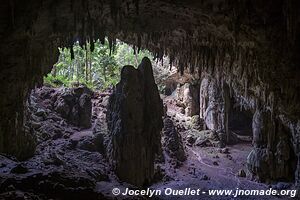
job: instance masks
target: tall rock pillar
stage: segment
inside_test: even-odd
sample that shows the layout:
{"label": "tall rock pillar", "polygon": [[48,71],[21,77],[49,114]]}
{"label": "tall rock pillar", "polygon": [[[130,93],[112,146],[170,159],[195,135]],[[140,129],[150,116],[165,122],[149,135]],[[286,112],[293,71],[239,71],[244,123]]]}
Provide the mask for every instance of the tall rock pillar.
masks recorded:
{"label": "tall rock pillar", "polygon": [[150,182],[154,174],[154,164],[155,154],[159,152],[160,147],[161,137],[160,133],[163,126],[162,115],[163,117],[163,104],[160,98],[157,86],[154,80],[151,63],[148,58],[144,58],[137,70],[132,66],[124,66],[121,72],[121,80],[117,85],[109,101],[107,117],[109,130],[111,138],[110,151],[111,153],[110,158],[116,173],[120,179],[135,185],[141,186]]}

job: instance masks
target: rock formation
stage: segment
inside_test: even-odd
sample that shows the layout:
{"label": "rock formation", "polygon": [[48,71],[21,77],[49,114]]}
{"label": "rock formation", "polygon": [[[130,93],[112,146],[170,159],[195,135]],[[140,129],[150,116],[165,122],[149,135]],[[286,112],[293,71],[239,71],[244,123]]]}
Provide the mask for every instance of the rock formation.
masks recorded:
{"label": "rock formation", "polygon": [[252,125],[253,142],[254,148],[249,155],[247,160],[249,170],[262,181],[280,180],[293,181],[295,166],[296,168],[296,157],[295,150],[293,150],[291,142],[288,140],[291,136],[284,122],[274,116],[269,109],[265,109],[258,101],[255,103],[254,99],[245,99],[245,96],[241,97],[233,91],[235,86],[230,87],[224,82],[221,83],[214,78],[205,76],[202,80],[200,88],[200,117],[204,119],[207,129],[218,131],[222,142],[222,134],[226,132],[226,143],[233,143],[237,141],[236,135],[231,132],[228,127],[228,121],[230,113],[234,112],[233,107],[233,102],[237,102],[242,108],[253,114]]}
{"label": "rock formation", "polygon": [[85,129],[90,127],[92,122],[91,117],[92,113],[91,96],[91,92],[87,87],[67,88],[52,88],[43,86],[45,87],[38,88],[32,91],[27,104],[28,114],[25,119],[25,131],[36,138],[38,143],[51,139],[55,140],[71,134],[74,130],[69,128],[68,123],[80,129]]}
{"label": "rock formation", "polygon": [[[62,96],[69,94],[73,97],[73,93],[67,93],[64,88],[56,88],[43,87],[34,89],[30,94],[27,104],[25,123],[25,130],[27,134],[32,136],[34,141],[32,145],[34,155],[25,161],[20,161],[12,156],[6,155],[0,155],[0,199],[28,199],[32,200],[61,199],[106,199],[101,193],[95,191],[96,182],[101,181],[106,181],[109,179],[108,175],[110,171],[109,166],[105,158],[103,148],[103,142],[98,132],[93,133],[91,129],[83,129],[75,126],[55,110],[55,101]],[[101,113],[102,111],[99,105],[94,105],[93,108],[101,110],[97,114]],[[95,102],[105,99],[100,97],[92,100]],[[95,113],[92,114],[94,119],[98,117]],[[77,90],[77,87],[67,91]],[[80,86],[79,90],[83,89]],[[93,123],[97,120],[92,120]]]}
{"label": "rock formation", "polygon": [[225,129],[225,121],[224,117],[225,113],[224,106],[224,100],[222,97],[222,91],[220,87],[217,83],[215,79],[207,78],[203,78],[202,80],[200,92],[200,106],[201,104],[200,112],[200,116],[204,118],[205,120],[206,125],[208,129],[213,130],[224,131]]}
{"label": "rock formation", "polygon": [[248,167],[250,171],[264,181],[276,180],[280,180],[293,181],[295,174],[296,162],[297,160],[294,152],[292,148],[292,145],[288,138],[291,137],[286,130],[283,128],[281,123],[276,120],[271,120],[271,113],[258,109],[254,112],[252,128],[253,132],[253,140],[254,148],[249,155],[247,161]]}
{"label": "rock formation", "polygon": [[68,121],[76,126],[84,128],[89,128],[91,125],[92,106],[91,99],[92,92],[87,88],[83,86],[79,87],[70,89],[66,89],[59,94],[57,94],[52,97],[56,99],[56,100],[54,104],[54,107],[57,112]]}
{"label": "rock formation", "polygon": [[189,130],[188,130],[185,132],[186,136],[186,140],[189,146],[195,145],[196,146],[204,147],[211,146],[219,147],[223,147],[223,144],[218,134],[213,130],[208,130],[200,131],[193,129]]}
{"label": "rock formation", "polygon": [[177,93],[177,97],[179,101],[178,103],[183,107],[184,114],[187,116],[193,116],[199,114],[199,88],[198,84],[186,83],[181,86],[178,83]]}
{"label": "rock formation", "polygon": [[228,116],[230,109],[230,95],[228,87],[226,82],[220,82],[216,79],[206,76],[202,78],[200,89],[200,118],[204,119],[207,129],[218,131],[226,134],[226,139],[227,143],[231,143],[231,134],[228,129]]}
{"label": "rock formation", "polygon": [[163,107],[153,75],[151,63],[148,58],[144,58],[137,69],[131,66],[124,66],[121,72],[121,81],[117,84],[115,89],[109,100],[107,116],[108,124],[108,128],[111,135],[111,159],[116,173],[120,179],[138,186],[150,183],[154,174],[154,164],[155,154],[159,152],[161,138],[160,133],[163,126],[162,120],[163,112]]}
{"label": "rock formation", "polygon": [[[21,159],[33,155],[34,141],[24,126],[25,108],[30,89],[42,82],[42,77],[50,71],[58,56],[58,47],[70,47],[77,39],[82,46],[88,40],[92,42],[97,39],[103,40],[108,35],[112,50],[117,38],[132,44],[139,49],[146,48],[154,52],[156,58],[162,59],[165,54],[169,55],[172,63],[176,66],[181,73],[197,74],[201,76],[208,76],[217,81],[217,88],[227,84],[231,95],[237,103],[254,113],[258,104],[263,105],[261,109],[270,113],[270,122],[277,127],[284,127],[287,136],[292,142],[293,153],[300,159],[300,94],[299,69],[300,61],[299,57],[300,49],[300,16],[299,12],[300,4],[297,0],[234,1],[230,0],[205,0],[201,1],[185,0],[169,1],[165,0],[113,1],[103,1],[89,0],[83,1],[63,0],[59,1],[51,0],[40,1],[36,0],[26,1],[2,1],[0,8],[0,37],[1,41],[0,52],[0,86],[0,152],[14,155]],[[229,137],[226,126],[227,114],[227,106],[222,106],[219,102],[220,97],[219,92],[213,93],[215,99],[214,104],[203,101],[201,105],[200,116],[202,118],[210,105],[216,108],[207,112],[206,120],[213,129],[223,129]],[[267,129],[268,134],[267,143],[273,151],[277,145],[282,146],[278,128]],[[297,184],[300,188],[300,164],[298,163],[295,178]]]}
{"label": "rock formation", "polygon": [[166,117],[164,120],[164,124],[162,141],[162,145],[164,149],[170,157],[177,160],[182,162],[186,160],[186,157],[184,149],[182,142],[181,136],[176,129],[173,122],[172,121],[169,117]]}

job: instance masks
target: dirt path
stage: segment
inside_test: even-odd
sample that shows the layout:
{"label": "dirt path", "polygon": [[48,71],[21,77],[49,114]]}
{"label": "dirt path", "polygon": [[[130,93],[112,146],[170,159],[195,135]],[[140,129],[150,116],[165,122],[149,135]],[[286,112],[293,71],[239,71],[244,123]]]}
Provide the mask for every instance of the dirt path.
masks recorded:
{"label": "dirt path", "polygon": [[[194,148],[188,147],[186,151],[189,157],[182,167],[178,168],[175,173],[169,170],[170,175],[174,180],[169,182],[161,183],[152,186],[152,188],[164,190],[165,188],[180,189],[190,188],[193,189],[201,189],[201,191],[216,190],[224,189],[227,190],[233,190],[234,193],[236,189],[255,190],[268,190],[268,185],[249,180],[249,178],[243,178],[237,176],[238,169],[242,168],[245,161],[247,153],[251,149],[251,145],[240,144],[238,145],[229,147],[232,158],[231,163],[227,162],[225,156],[218,159],[218,166],[212,164],[214,160],[209,153],[212,149],[210,148]],[[157,199],[181,199],[218,200],[240,200],[238,199],[247,200],[258,200],[256,199],[268,200],[285,199],[273,196],[242,196],[238,197],[228,196],[209,196],[207,192],[198,196],[161,196]],[[191,173],[188,169],[195,168],[195,174]],[[204,175],[209,179],[203,179]]]}
{"label": "dirt path", "polygon": [[[189,150],[191,151],[196,155],[198,160],[200,164],[205,166],[211,169],[213,169],[224,173],[218,173],[219,176],[224,176],[222,177],[228,178],[228,175],[230,175],[235,179],[236,183],[237,183],[235,188],[240,188],[241,182],[239,178],[237,177],[233,171],[233,169],[231,168],[220,167],[208,164],[204,162],[202,158],[200,153],[195,151],[192,149]],[[201,169],[203,169],[202,167]]]}

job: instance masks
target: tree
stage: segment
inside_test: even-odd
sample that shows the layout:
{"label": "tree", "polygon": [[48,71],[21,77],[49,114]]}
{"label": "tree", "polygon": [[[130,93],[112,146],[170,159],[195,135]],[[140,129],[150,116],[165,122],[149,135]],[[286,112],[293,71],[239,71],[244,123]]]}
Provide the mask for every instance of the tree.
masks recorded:
{"label": "tree", "polygon": [[136,67],[141,61],[144,56],[151,58],[152,57],[149,51],[142,51],[138,54],[134,55],[134,51],[132,47],[118,40],[115,47],[115,51],[110,54],[110,49],[108,40],[106,39],[103,45],[99,40],[94,42],[94,50],[90,51],[91,43],[87,42],[84,47],[80,46],[79,42],[75,42],[72,48],[74,55],[74,59],[72,59],[70,48],[59,48],[60,55],[58,61],[54,66],[52,72],[44,79],[45,83],[51,84],[55,86],[59,86],[52,83],[55,82],[61,82],[65,87],[70,87],[74,81],[85,84],[89,87],[95,89],[105,89],[114,85],[119,81],[121,67],[125,65],[132,65]]}

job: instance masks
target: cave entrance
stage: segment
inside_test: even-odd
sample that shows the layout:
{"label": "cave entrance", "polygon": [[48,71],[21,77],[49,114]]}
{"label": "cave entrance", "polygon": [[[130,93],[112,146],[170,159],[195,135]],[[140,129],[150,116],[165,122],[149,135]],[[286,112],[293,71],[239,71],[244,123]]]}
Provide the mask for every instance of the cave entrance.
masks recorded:
{"label": "cave entrance", "polygon": [[[119,132],[121,118],[117,120],[111,118],[122,116],[122,121],[130,120],[135,122],[135,129],[144,131],[144,128],[136,128],[144,125],[139,120],[144,118],[139,114],[145,111],[144,100],[155,97],[154,102],[147,109],[151,114],[148,121],[156,117],[153,113],[158,113],[154,126],[162,126],[162,103],[159,97],[158,89],[162,92],[161,82],[169,71],[169,64],[167,56],[160,61],[155,61],[149,51],[145,50],[138,51],[127,44],[117,40],[116,44],[112,47],[107,39],[103,42],[97,41],[92,45],[88,42],[84,45],[80,45],[80,42],[75,42],[71,48],[59,48],[60,53],[58,61],[53,67],[52,71],[44,78],[44,86],[33,90],[29,96],[27,107],[26,125],[33,136],[37,137],[37,157],[46,160],[47,165],[53,165],[54,171],[58,167],[67,163],[70,171],[83,171],[100,182],[107,177],[105,169],[109,168],[105,158],[112,159],[112,155],[108,151],[130,146],[136,147],[140,142],[131,142],[127,145],[122,145],[123,140],[116,145],[109,142],[113,141],[111,127],[116,126]],[[132,181],[132,177],[127,177],[128,171],[115,172],[126,180]],[[150,142],[146,135],[138,134],[136,140]],[[136,113],[132,112],[131,103],[141,110]],[[111,103],[118,94],[124,99],[123,103],[118,96],[116,103]],[[129,162],[121,160],[124,167],[131,166]],[[127,153],[134,155],[135,150],[130,147]],[[108,143],[116,146],[107,148]],[[134,158],[139,162],[143,158]],[[146,97],[139,96],[142,92]],[[140,184],[140,179],[134,182]],[[158,112],[151,112],[157,108]],[[160,130],[155,133],[160,135]],[[161,137],[157,137],[159,143]],[[153,81],[156,79],[157,86]],[[131,159],[132,163],[136,161]]]}
{"label": "cave entrance", "polygon": [[53,65],[51,72],[44,77],[44,85],[52,87],[58,87],[62,86],[67,87],[72,87],[80,85],[84,85],[93,90],[100,91],[104,91],[110,88],[111,89],[120,79],[120,72],[122,67],[126,65],[133,65],[136,69],[144,57],[148,57],[152,62],[154,78],[158,86],[159,91],[162,93],[166,93],[170,90],[169,85],[165,83],[171,74],[174,74],[175,67],[172,68],[170,64],[170,60],[166,55],[159,59],[155,59],[154,55],[150,51],[143,49],[138,49],[134,46],[128,44],[117,39],[113,45],[106,37],[104,41],[97,40],[92,45],[89,41],[82,45],[79,41],[75,42],[71,48],[59,48],[60,54],[57,63]]}
{"label": "cave entrance", "polygon": [[[169,75],[169,60],[166,56],[161,60],[155,60],[151,52],[147,50],[139,50],[135,47],[118,40],[112,45],[106,37],[103,41],[98,40],[93,43],[87,41],[83,45],[77,40],[71,47],[59,48],[60,55],[56,64],[54,64],[52,70],[44,78],[43,87],[33,89],[30,95],[27,104],[28,113],[26,117],[27,127],[35,127],[30,130],[37,139],[39,144],[50,139],[55,140],[61,138],[69,138],[79,141],[89,137],[95,137],[99,131],[107,132],[107,130],[100,130],[98,126],[106,127],[106,113],[109,97],[113,91],[113,89],[120,80],[122,66],[131,65],[137,68],[144,57],[148,57],[152,63],[154,77],[160,91],[164,91],[164,79]],[[92,147],[92,149],[100,149],[97,147]]]}
{"label": "cave entrance", "polygon": [[104,41],[97,40],[94,43],[86,42],[83,46],[79,41],[75,42],[73,46],[69,48],[59,48],[60,55],[57,63],[53,67],[52,71],[44,78],[44,85],[55,87],[63,86],[66,87],[72,87],[84,84],[89,88],[95,90],[105,90],[110,88],[118,82],[120,78],[120,71],[122,66],[127,65],[131,65],[137,67],[141,61],[143,57],[147,57],[153,60],[153,56],[149,51],[145,50],[138,51],[133,47],[117,39],[115,44],[111,44],[106,37]]}
{"label": "cave entrance", "polygon": [[248,141],[248,142],[252,141],[253,136],[252,129],[252,125],[253,113],[249,110],[247,110],[239,105],[233,104],[233,105],[229,112],[228,123],[228,127],[229,131],[235,135],[242,140]]}
{"label": "cave entrance", "polygon": [[[103,41],[97,40],[92,43],[87,41],[82,44],[79,40],[70,47],[59,48],[59,55],[57,63],[53,65],[52,70],[43,78],[43,87],[36,88],[31,91],[27,105],[28,114],[26,116],[26,121],[28,130],[38,141],[38,145],[48,140],[56,140],[62,138],[71,138],[78,142],[86,138],[93,137],[100,131],[99,126],[103,127],[106,119],[106,109],[108,101],[113,89],[120,80],[120,75],[122,67],[126,65],[133,65],[136,69],[144,57],[148,57],[152,62],[153,70],[155,79],[159,82],[163,79],[164,74],[168,71],[167,62],[155,61],[152,53],[147,50],[140,50],[124,42],[117,40],[112,44],[106,37]],[[100,149],[97,147],[92,147],[92,149]]]}

